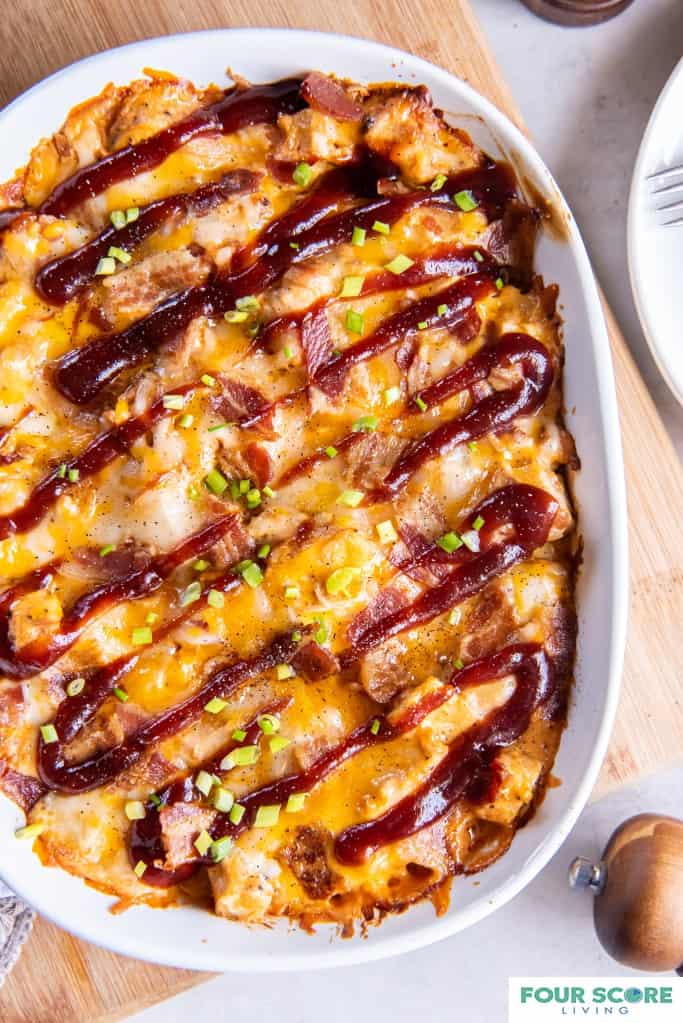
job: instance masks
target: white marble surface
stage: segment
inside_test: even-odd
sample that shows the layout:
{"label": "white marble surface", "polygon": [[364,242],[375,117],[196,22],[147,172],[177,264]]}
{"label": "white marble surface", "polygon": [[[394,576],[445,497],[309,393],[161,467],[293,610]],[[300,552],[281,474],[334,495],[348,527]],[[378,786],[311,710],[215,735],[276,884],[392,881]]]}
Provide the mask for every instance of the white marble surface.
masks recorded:
{"label": "white marble surface", "polygon": [[[406,957],[360,967],[265,977],[226,975],[133,1018],[138,1023],[177,1023],[193,1018],[241,1022],[252,1017],[277,1019],[281,1023],[312,1023],[323,1016],[327,1023],[348,1023],[348,1019],[370,1017],[378,1023],[422,1017],[440,1023],[458,1018],[493,1023],[506,1021],[507,977],[520,974],[628,974],[603,954],[593,934],[590,895],[569,892],[565,878],[567,865],[575,854],[598,855],[613,827],[627,816],[646,810],[683,815],[683,765],[588,808],[562,850],[536,881],[510,905],[464,934]],[[626,263],[626,208],[633,162],[646,122],[658,94],[683,51],[683,0],[637,0],[629,11],[607,25],[583,30],[564,29],[538,20],[515,0],[473,0],[487,35],[540,150],[572,206],[585,237],[598,274],[679,451],[683,455],[683,412],[671,398],[649,355],[632,302]]]}

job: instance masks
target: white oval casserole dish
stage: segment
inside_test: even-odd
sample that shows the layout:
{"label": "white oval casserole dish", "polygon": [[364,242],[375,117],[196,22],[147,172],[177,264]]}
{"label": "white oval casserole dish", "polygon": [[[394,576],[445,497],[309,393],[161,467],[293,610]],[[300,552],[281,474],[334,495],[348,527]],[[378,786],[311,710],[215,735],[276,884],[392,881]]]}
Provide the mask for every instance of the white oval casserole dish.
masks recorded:
{"label": "white oval casserole dish", "polygon": [[578,594],[579,632],[576,681],[569,719],[554,770],[563,783],[550,791],[532,821],[518,833],[508,853],[476,878],[455,880],[449,912],[437,919],[430,903],[423,903],[354,939],[332,938],[331,928],[321,926],[313,937],[283,923],[271,930],[246,928],[191,907],[162,911],[139,907],[117,916],[108,912],[112,900],[62,871],[42,867],[27,843],[14,842],[12,835],[22,818],[17,808],[0,796],[0,877],[40,912],[76,935],[123,954],[180,967],[219,971],[292,970],[368,961],[418,948],[464,929],[505,903],[533,879],[563,842],[589,796],[606,749],[618,697],[626,629],[627,593],[626,507],[618,420],[608,339],[598,293],[581,237],[552,177],[526,138],[494,107],[456,77],[412,55],[362,39],[301,31],[245,29],[203,32],[148,40],[93,56],[63,70],[32,88],[0,114],[0,179],[8,178],[39,138],[55,131],[71,107],[98,92],[110,80],[123,85],[147,66],[168,69],[201,83],[224,83],[228,65],[254,82],[269,81],[311,68],[366,82],[401,81],[426,83],[436,102],[493,155],[511,157],[520,178],[550,202],[567,227],[561,240],[546,231],[537,249],[537,267],[546,280],[560,285],[560,307],[566,322],[565,400],[568,426],[574,436],[583,467],[574,482],[585,553]]}

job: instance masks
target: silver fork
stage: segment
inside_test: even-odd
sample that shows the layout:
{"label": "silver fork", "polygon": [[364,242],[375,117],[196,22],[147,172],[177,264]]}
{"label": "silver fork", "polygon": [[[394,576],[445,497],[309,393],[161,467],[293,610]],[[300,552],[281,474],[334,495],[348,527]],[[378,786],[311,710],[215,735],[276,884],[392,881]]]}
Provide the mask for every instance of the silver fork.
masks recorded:
{"label": "silver fork", "polygon": [[[657,205],[655,210],[659,213],[674,214],[679,211],[681,215],[663,222],[662,226],[671,226],[683,224],[683,163],[654,173],[648,176],[646,180],[662,187],[653,188],[652,194],[657,197],[656,202],[660,202],[660,197],[666,197],[663,205]],[[674,199],[673,203],[666,201],[669,197]],[[678,179],[669,183],[670,179]]]}

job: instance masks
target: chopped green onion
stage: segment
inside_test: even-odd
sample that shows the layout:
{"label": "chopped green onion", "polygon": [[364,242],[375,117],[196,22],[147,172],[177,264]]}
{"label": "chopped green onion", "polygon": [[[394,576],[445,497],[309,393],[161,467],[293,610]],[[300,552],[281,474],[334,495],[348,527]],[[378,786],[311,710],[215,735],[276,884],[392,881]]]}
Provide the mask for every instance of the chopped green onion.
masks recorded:
{"label": "chopped green onion", "polygon": [[437,545],[447,553],[451,553],[463,546],[463,541],[457,533],[453,532],[448,532],[437,540]]}
{"label": "chopped green onion", "polygon": [[140,212],[138,207],[131,207],[126,210],[126,219],[127,223],[131,223],[138,220]]}
{"label": "chopped green onion", "polygon": [[228,485],[228,481],[226,479],[218,469],[214,468],[206,475],[204,482],[207,488],[216,495],[219,496],[224,492]]}
{"label": "chopped green onion", "polygon": [[145,619],[146,624],[150,625],[155,624],[159,617],[159,615],[155,612],[149,612]]}
{"label": "chopped green onion", "polygon": [[443,303],[437,307],[437,314],[440,316],[446,315],[448,308],[447,304]]}
{"label": "chopped green onion", "polygon": [[394,543],[398,538],[398,536],[392,522],[389,520],[377,523],[376,528],[379,538],[382,543]]}
{"label": "chopped green onion", "polygon": [[364,328],[364,323],[362,314],[354,310],[350,309],[346,312],[345,322],[345,326],[348,331],[352,333],[361,334]]}
{"label": "chopped green onion", "polygon": [[293,349],[291,345],[286,345],[283,350],[283,353],[286,359],[290,360],[294,357],[294,353]]}
{"label": "chopped green onion", "polygon": [[29,840],[37,837],[45,830],[45,825],[40,823],[33,823],[35,824],[26,825],[15,830],[14,835],[15,838],[21,840]]}
{"label": "chopped green onion", "polygon": [[197,775],[194,782],[195,786],[204,796],[208,796],[215,783],[213,776],[205,770],[200,770]]}
{"label": "chopped green onion", "polygon": [[73,483],[78,482],[79,478],[80,478],[80,474],[79,470],[75,468],[72,468],[67,470],[67,477],[69,481]]}
{"label": "chopped green onion", "polygon": [[253,488],[246,493],[246,503],[248,508],[252,510],[259,506],[261,503],[261,493],[259,489]]}
{"label": "chopped green onion", "polygon": [[372,230],[380,234],[387,235],[390,233],[390,226],[386,223],[381,221],[375,220],[372,226]]}
{"label": "chopped green onion", "polygon": [[211,387],[215,385],[215,378],[209,374],[203,374],[200,379],[202,383],[206,386]]}
{"label": "chopped green onion", "polygon": [[295,676],[295,672],[291,665],[287,664],[280,664],[276,666],[276,678],[281,681],[291,678]]}
{"label": "chopped green onion", "polygon": [[331,459],[337,456],[338,450],[334,446],[330,445],[325,448],[325,453],[327,457]]}
{"label": "chopped green onion", "polygon": [[144,819],[145,815],[145,811],[144,804],[138,800],[130,800],[125,803],[124,810],[127,819],[132,821]]}
{"label": "chopped green onion", "polygon": [[139,860],[136,864],[134,868],[134,872],[138,879],[142,878],[147,868],[147,864],[143,861]]}
{"label": "chopped green onion", "polygon": [[259,586],[263,579],[263,573],[259,566],[255,562],[250,562],[243,570],[241,574],[244,580],[251,588],[255,588]]}
{"label": "chopped green onion", "polygon": [[400,400],[401,396],[401,388],[398,386],[394,386],[384,391],[384,402],[386,406],[388,406]]}
{"label": "chopped green onion", "polygon": [[498,277],[495,282],[496,287],[499,291],[503,289],[504,285],[504,282],[502,278]]}
{"label": "chopped green onion", "polygon": [[243,310],[231,310],[224,313],[224,320],[229,323],[234,324],[245,322],[248,318],[248,313]]}
{"label": "chopped green onion", "polygon": [[356,297],[360,295],[364,284],[364,276],[347,276],[343,278],[341,291],[340,292],[339,297],[343,298]]}
{"label": "chopped green onion", "polygon": [[297,643],[301,641],[302,637],[302,632],[298,630],[294,630],[291,635],[292,642]]}
{"label": "chopped green onion", "polygon": [[202,572],[208,568],[210,563],[205,559],[198,559],[192,566],[195,571]]}
{"label": "chopped green onion", "polygon": [[232,734],[231,738],[236,742],[243,742],[247,735],[246,730],[242,729],[235,729]]}
{"label": "chopped green onion", "polygon": [[199,500],[200,494],[199,490],[195,484],[190,484],[188,487],[188,495],[191,500],[195,501]]}
{"label": "chopped green onion", "polygon": [[479,535],[476,531],[473,530],[462,533],[462,541],[469,550],[474,553],[478,553],[480,550],[480,540]]}
{"label": "chopped green onion", "polygon": [[258,807],[254,820],[254,827],[265,828],[275,826],[278,822],[280,810],[280,804],[274,804],[270,805],[263,805]]}
{"label": "chopped green onion", "polygon": [[150,802],[154,805],[157,809],[162,806],[162,801],[156,793],[151,793],[149,797]]}
{"label": "chopped green onion", "polygon": [[135,645],[150,645],[153,641],[152,632],[149,627],[139,627],[132,630],[132,643]]}
{"label": "chopped green onion", "polygon": [[385,265],[385,269],[396,275],[400,275],[413,265],[414,261],[405,255],[403,254],[398,254],[395,258]]}
{"label": "chopped green onion", "polygon": [[327,629],[324,623],[320,620],[319,626],[314,635],[314,639],[316,643],[320,644],[324,644],[328,638],[328,634]]}
{"label": "chopped green onion", "polygon": [[114,695],[120,702],[125,703],[129,701],[129,696],[127,692],[123,688],[116,686],[113,690]]}
{"label": "chopped green onion", "polygon": [[352,234],[351,243],[355,246],[360,247],[364,246],[366,239],[366,229],[356,226],[354,226]]}
{"label": "chopped green onion", "polygon": [[208,713],[216,715],[223,711],[227,705],[227,701],[218,697],[214,697],[204,706],[204,710]]}
{"label": "chopped green onion", "polygon": [[209,849],[212,845],[213,841],[210,835],[206,830],[202,830],[194,842],[194,846],[202,857],[205,856]]}
{"label": "chopped green onion", "polygon": [[286,586],[284,592],[284,598],[286,601],[299,599],[300,595],[300,588],[297,586]]}
{"label": "chopped green onion", "polygon": [[426,321],[420,321],[417,326],[419,330],[426,330],[428,326],[428,322]]}
{"label": "chopped green onion", "polygon": [[468,442],[468,449],[473,452],[476,452],[478,449],[478,445],[476,441],[470,441],[472,442]]}
{"label": "chopped green onion", "polygon": [[214,609],[221,609],[224,605],[224,593],[212,588],[208,591],[207,598],[207,604]]}
{"label": "chopped green onion", "polygon": [[58,735],[56,729],[53,724],[45,724],[40,727],[40,730],[43,741],[47,744],[53,743],[58,741]]}
{"label": "chopped green onion", "polygon": [[478,204],[471,191],[467,190],[462,190],[453,196],[454,201],[461,211],[465,212],[469,212],[477,208]]}
{"label": "chopped green onion", "polygon": [[380,720],[376,718],[372,722],[370,728],[371,734],[376,735],[380,732]]}
{"label": "chopped green onion", "polygon": [[447,180],[446,174],[440,173],[435,177],[430,186],[430,189],[433,193],[442,189]]}
{"label": "chopped green onion", "polygon": [[326,579],[326,589],[329,594],[334,596],[340,593],[345,593],[352,582],[360,573],[360,569],[355,567],[348,567],[348,566],[336,570]]}
{"label": "chopped green onion", "polygon": [[365,415],[356,420],[352,425],[352,432],[374,432],[378,425],[378,418],[373,415]]}
{"label": "chopped green onion", "polygon": [[461,617],[461,613],[460,609],[456,608],[449,613],[448,622],[451,625],[457,625],[459,622]]}
{"label": "chopped green onion", "polygon": [[184,396],[171,394],[169,395],[165,395],[162,402],[164,408],[171,410],[178,410],[182,409],[185,401]]}
{"label": "chopped green onion", "polygon": [[464,664],[462,660],[458,658],[453,661],[453,666],[458,670],[462,670],[464,666]]}
{"label": "chopped green onion", "polygon": [[480,263],[484,261],[484,257],[480,251],[479,250],[475,250],[474,255],[475,260]]}
{"label": "chopped green onion", "polygon": [[266,543],[259,548],[257,552],[257,557],[261,559],[265,559],[269,554],[271,550],[271,545]]}
{"label": "chopped green onion", "polygon": [[300,812],[304,808],[306,796],[306,793],[294,793],[289,796],[285,809],[286,812],[291,813]]}
{"label": "chopped green onion", "polygon": [[115,550],[115,546],[112,544],[107,544],[100,549],[99,554],[100,557],[105,557],[111,553]]}
{"label": "chopped green onion", "polygon": [[292,176],[295,183],[305,188],[311,181],[313,173],[312,167],[307,163],[301,161],[294,169]]}
{"label": "chopped green onion", "polygon": [[276,494],[269,485],[263,486],[263,492],[265,496],[272,499],[276,496]]}
{"label": "chopped green onion", "polygon": [[420,411],[424,413],[428,407],[427,403],[418,395],[414,399],[416,404]]}
{"label": "chopped green onion", "polygon": [[65,478],[67,469],[66,463],[61,463],[57,471],[57,476],[60,478]]}
{"label": "chopped green onion", "polygon": [[116,262],[114,258],[110,257],[104,257],[99,260],[95,270],[95,275],[102,276],[111,275],[115,273],[116,269]]}
{"label": "chopped green onion", "polygon": [[110,220],[114,229],[121,229],[126,223],[126,214],[121,210],[115,210],[110,213]]}
{"label": "chopped green onion", "polygon": [[337,499],[337,503],[353,508],[357,507],[362,501],[365,495],[363,491],[351,490],[347,490],[342,492]]}
{"label": "chopped green onion", "polygon": [[68,696],[72,697],[77,695],[82,692],[85,686],[85,679],[82,677],[77,677],[69,682],[66,687],[66,692]]}
{"label": "chopped green onion", "polygon": [[473,529],[477,531],[481,530],[485,522],[484,518],[479,514],[475,519],[472,524]]}
{"label": "chopped green onion", "polygon": [[115,246],[110,246],[107,253],[107,257],[117,260],[123,264],[130,264],[132,257],[127,251]]}
{"label": "chopped green onion", "polygon": [[234,796],[231,791],[221,786],[218,786],[212,796],[212,802],[215,809],[223,813],[228,813],[234,804]]}
{"label": "chopped green onion", "polygon": [[296,251],[298,251],[300,247],[298,243],[291,241],[289,243],[290,248],[291,248]]}
{"label": "chopped green onion", "polygon": [[246,811],[245,807],[235,802],[229,813],[229,819],[230,823],[236,826],[240,824],[243,817]]}
{"label": "chopped green onion", "polygon": [[272,735],[280,729],[280,722],[278,718],[271,714],[265,714],[260,716],[257,720],[258,727],[264,735]]}
{"label": "chopped green onion", "polygon": [[274,736],[269,741],[269,746],[271,753],[276,754],[282,751],[290,744],[291,740],[281,736]]}
{"label": "chopped green onion", "polygon": [[260,306],[258,299],[253,294],[236,299],[235,304],[236,308],[240,310],[245,310],[249,312],[255,312],[259,310]]}
{"label": "chopped green onion", "polygon": [[[254,745],[246,745],[234,749],[228,756],[235,766],[250,766],[254,764],[258,761],[260,754],[258,746]],[[221,762],[221,767],[224,765]]]}
{"label": "chopped green onion", "polygon": [[212,842],[209,851],[213,862],[217,864],[221,862],[228,855],[231,850],[233,845],[233,841],[231,837],[226,835]]}
{"label": "chopped green onion", "polygon": [[195,581],[188,585],[181,595],[180,600],[180,606],[185,607],[192,603],[196,602],[201,597],[201,585],[199,581]]}

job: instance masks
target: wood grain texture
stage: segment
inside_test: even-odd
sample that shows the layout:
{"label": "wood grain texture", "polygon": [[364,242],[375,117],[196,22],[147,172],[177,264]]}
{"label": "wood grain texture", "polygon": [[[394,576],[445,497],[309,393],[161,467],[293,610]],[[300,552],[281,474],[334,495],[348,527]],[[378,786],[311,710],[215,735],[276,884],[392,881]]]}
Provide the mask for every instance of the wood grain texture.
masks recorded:
{"label": "wood grain texture", "polygon": [[[523,127],[513,101],[493,61],[466,0],[429,0],[421,5],[402,0],[359,0],[343,5],[334,0],[257,0],[192,0],[107,0],[16,0],[5,5],[0,28],[2,60],[1,105],[49,73],[92,52],[150,36],[195,29],[253,25],[313,28],[375,38],[419,54],[470,82]],[[678,694],[678,635],[683,619],[683,523],[671,509],[683,509],[683,475],[671,444],[616,324],[607,309],[622,421],[631,526],[631,615],[622,700],[613,739],[596,791],[600,793],[651,771],[679,756],[683,746],[683,712]],[[0,993],[1,1023],[111,1023],[204,979],[206,975],[156,967],[120,958],[70,937],[41,919],[20,961]],[[238,63],[233,54],[226,54],[226,63]]]}

